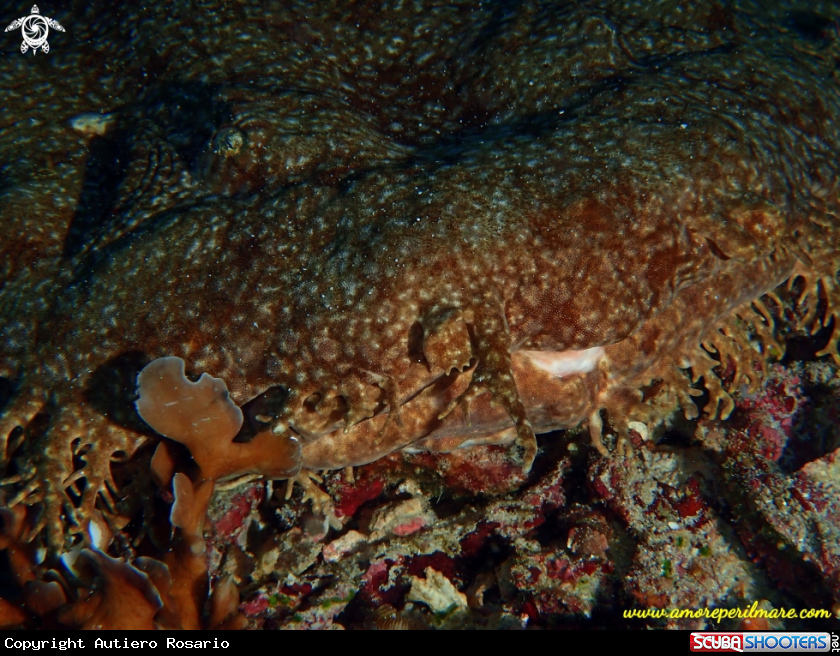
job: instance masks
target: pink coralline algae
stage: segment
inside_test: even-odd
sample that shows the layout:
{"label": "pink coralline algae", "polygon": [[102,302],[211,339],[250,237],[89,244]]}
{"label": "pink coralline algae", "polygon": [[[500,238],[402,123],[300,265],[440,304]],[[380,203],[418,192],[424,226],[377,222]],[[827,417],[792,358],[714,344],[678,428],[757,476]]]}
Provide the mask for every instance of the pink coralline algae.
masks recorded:
{"label": "pink coralline algae", "polygon": [[[731,430],[725,453],[724,470],[737,520],[736,529],[751,557],[767,569],[775,583],[792,594],[801,595],[809,606],[827,604],[826,598],[840,604],[840,437],[834,420],[840,400],[838,381],[834,370],[826,365],[811,364],[797,369],[797,374],[777,368],[760,396],[743,401],[745,413],[739,428]],[[811,391],[811,397],[806,404],[802,389],[807,386]]]}
{"label": "pink coralline algae", "polygon": [[335,508],[336,514],[340,517],[352,517],[361,505],[378,497],[383,492],[383,481],[379,479],[375,479],[369,480],[365,477],[353,483],[343,482],[334,492],[335,500]]}
{"label": "pink coralline algae", "polygon": [[796,416],[802,413],[807,400],[802,391],[802,382],[800,376],[790,374],[777,365],[772,368],[763,388],[756,394],[739,399],[737,406],[743,413],[740,429],[752,444],[752,449],[756,449],[766,458],[775,462],[779,461],[790,439],[802,439],[794,436]]}
{"label": "pink coralline algae", "polygon": [[230,508],[213,524],[216,534],[222,539],[229,539],[243,527],[243,522],[264,499],[264,488],[260,486],[253,486],[242,492],[237,494],[229,500]]}

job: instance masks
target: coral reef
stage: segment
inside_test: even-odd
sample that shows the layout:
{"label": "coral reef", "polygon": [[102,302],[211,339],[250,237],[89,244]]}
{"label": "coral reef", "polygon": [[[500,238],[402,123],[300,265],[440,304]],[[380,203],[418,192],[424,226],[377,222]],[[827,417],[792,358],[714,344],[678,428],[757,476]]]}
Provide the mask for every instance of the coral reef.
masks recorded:
{"label": "coral reef", "polygon": [[[840,377],[834,365],[812,362],[773,367],[755,393],[739,395],[731,419],[676,420],[654,437],[632,430],[633,457],[602,457],[579,430],[545,436],[534,471],[510,489],[501,489],[488,468],[487,447],[470,447],[446,455],[396,454],[353,471],[325,473],[320,483],[340,521],[338,529],[310,509],[298,487],[288,499],[283,485],[254,481],[217,490],[212,499],[183,473],[173,474],[170,488],[158,492],[176,529],[163,560],[135,555],[121,559],[107,555],[108,545],[136,543],[137,527],[128,526],[112,541],[104,519],[92,524],[91,548],[78,548],[49,571],[26,538],[32,519],[20,505],[4,512],[3,543],[18,591],[3,607],[4,625],[103,627],[353,628],[378,629],[547,626],[551,627],[798,628],[831,627],[836,620],[758,618],[718,623],[706,618],[626,618],[626,609],[658,610],[746,608],[757,603],[761,609],[810,608],[829,610],[840,602],[838,555],[840,434],[836,427]],[[515,451],[493,450],[499,472],[516,463]],[[211,580],[214,594],[205,602]]]}
{"label": "coral reef", "polygon": [[706,617],[624,617],[621,608],[835,607],[840,603],[837,412],[840,192],[835,162],[840,140],[838,8],[826,2],[802,8],[753,0],[685,6],[673,2],[359,3],[347,8],[294,2],[127,5],[117,20],[98,0],[57,15],[74,40],[57,35],[44,57],[3,59],[0,152],[0,462],[2,468],[3,625],[83,628],[346,628],[582,626],[707,627]]}

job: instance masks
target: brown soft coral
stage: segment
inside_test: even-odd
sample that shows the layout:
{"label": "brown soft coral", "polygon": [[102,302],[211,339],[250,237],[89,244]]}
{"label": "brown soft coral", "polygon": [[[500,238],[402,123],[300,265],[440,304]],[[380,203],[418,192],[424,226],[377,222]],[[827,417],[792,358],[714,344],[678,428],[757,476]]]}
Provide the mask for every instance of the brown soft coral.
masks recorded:
{"label": "brown soft coral", "polygon": [[81,549],[73,569],[89,568],[93,584],[79,600],[61,610],[58,616],[59,622],[67,626],[84,629],[155,629],[155,615],[164,606],[159,593],[148,574],[124,560],[113,558],[97,549]]}
{"label": "brown soft coral", "polygon": [[14,578],[22,591],[21,604],[0,599],[0,626],[7,627],[28,625],[88,629],[166,629],[243,628],[247,622],[238,612],[238,593],[233,582],[225,579],[218,581],[209,600],[209,614],[205,617],[204,609],[210,587],[203,534],[206,511],[214,486],[212,481],[202,481],[194,485],[184,473],[176,473],[172,478],[174,500],[170,513],[173,534],[163,558],[138,557],[130,560],[113,557],[107,553],[113,541],[112,531],[100,512],[96,512],[90,521],[85,541],[61,556],[64,573],[37,564],[37,543],[25,543],[29,530],[28,509],[23,506],[0,510],[4,523],[0,538],[0,548],[6,549]]}
{"label": "brown soft coral", "polygon": [[55,611],[66,603],[67,597],[63,578],[56,570],[48,570],[42,565],[38,565],[39,557],[37,544],[28,541],[32,532],[32,515],[30,509],[21,505],[10,508],[0,508],[0,517],[3,522],[3,527],[0,531],[0,550],[6,550],[9,569],[13,579],[22,592],[21,600],[17,603],[4,599],[0,599],[0,627],[10,627],[24,625],[33,619],[33,615],[43,619],[51,618]]}
{"label": "brown soft coral", "polygon": [[243,420],[242,411],[231,401],[224,381],[205,374],[194,384],[186,378],[183,359],[176,357],[164,357],[153,361],[141,371],[138,377],[139,400],[135,403],[140,416],[159,433],[186,446],[201,470],[202,479],[215,481],[247,473],[261,474],[269,478],[294,478],[300,471],[300,443],[288,434],[277,435],[268,430],[259,432],[250,442],[242,443],[233,441],[242,426]]}
{"label": "brown soft coral", "polygon": [[214,487],[212,481],[203,481],[195,486],[184,473],[176,473],[173,479],[173,491],[175,498],[169,518],[175,532],[172,548],[163,558],[171,575],[171,583],[167,592],[172,601],[172,607],[177,609],[183,629],[200,629],[202,609],[209,585],[205,555],[205,544],[203,536],[203,527],[207,509]]}
{"label": "brown soft coral", "polygon": [[2,520],[2,529],[0,529],[0,550],[5,550],[11,571],[16,583],[21,586],[35,579],[36,575],[33,571],[35,567],[35,560],[34,547],[27,543],[27,519],[29,512],[25,506],[17,506],[10,508],[0,508],[0,520]]}
{"label": "brown soft coral", "polygon": [[161,560],[141,556],[131,563],[105,554],[111,539],[102,522],[91,521],[90,538],[92,546],[67,555],[66,563],[83,587],[79,599],[61,609],[57,620],[64,625],[78,628],[127,629],[198,629],[206,627],[243,628],[245,622],[238,612],[238,593],[231,581],[223,580],[217,584],[210,598],[210,614],[205,620],[203,611],[209,588],[203,529],[207,506],[213,489],[212,481],[204,481],[195,486],[184,473],[175,473],[173,480],[174,501],[169,518],[174,530],[171,547]]}
{"label": "brown soft coral", "polygon": [[[204,373],[195,384],[185,377],[184,361],[176,356],[156,359],[142,370],[138,377],[139,400],[135,403],[140,416],[159,433],[186,446],[199,469],[195,483],[183,472],[175,473],[178,461],[165,441],[158,446],[151,464],[152,476],[160,487],[167,487],[171,481],[174,498],[170,518],[175,534],[173,547],[163,558],[169,573],[165,594],[170,603],[163,603],[178,620],[183,628],[200,628],[202,609],[208,586],[203,529],[206,511],[217,481],[245,474],[257,474],[272,478],[295,478],[300,472],[300,445],[296,439],[287,434],[278,435],[268,430],[260,431],[248,442],[234,442],[243,424],[243,412],[230,400],[225,382]],[[237,614],[238,595],[232,582],[220,582],[212,596],[210,625],[232,628],[241,624]]]}

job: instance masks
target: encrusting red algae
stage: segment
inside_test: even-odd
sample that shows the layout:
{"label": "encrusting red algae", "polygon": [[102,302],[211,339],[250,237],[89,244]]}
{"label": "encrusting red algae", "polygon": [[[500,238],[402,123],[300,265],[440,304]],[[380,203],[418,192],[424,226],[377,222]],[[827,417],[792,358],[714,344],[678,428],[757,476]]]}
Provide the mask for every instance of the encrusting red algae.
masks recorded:
{"label": "encrusting red algae", "polygon": [[[646,578],[670,575],[677,560],[623,504],[640,485],[665,485],[651,438],[679,410],[691,421],[705,411],[697,441],[735,410],[738,394],[760,391],[789,334],[818,334],[817,354],[840,362],[834,329],[840,313],[840,201],[836,157],[840,144],[840,46],[830,5],[803,11],[744,1],[736,5],[625,2],[564,4],[364,3],[345,8],[292,3],[137,8],[103,28],[95,7],[56,18],[78,36],[55,42],[39,69],[47,92],[33,90],[30,61],[11,57],[0,75],[8,94],[0,152],[12,165],[3,190],[0,284],[0,433],[5,449],[5,540],[22,587],[53,585],[51,603],[7,610],[20,621],[120,628],[120,617],[103,615],[110,589],[133,587],[139,600],[130,626],[244,626],[232,577],[217,584],[208,616],[203,517],[215,489],[262,477],[300,482],[325,530],[344,527],[332,478],[319,487],[315,472],[361,466],[408,453],[445,473],[465,457],[469,468],[497,472],[499,453],[506,453],[509,479],[520,484],[541,458],[535,434],[587,426],[592,490],[645,543],[650,562],[635,560],[627,593],[646,606],[666,605],[667,592]],[[509,590],[536,591],[519,616],[592,612],[595,603],[572,585],[611,577],[614,518],[570,509],[569,558],[544,553],[508,563]],[[712,518],[697,486],[662,500],[670,514]],[[54,559],[69,552],[88,564],[75,583]],[[388,604],[387,624],[415,626],[391,600],[368,596],[368,603]],[[151,526],[163,500],[171,503],[172,537]],[[418,519],[396,536],[430,530],[425,500]],[[496,521],[495,534],[522,541],[534,526],[508,531]],[[631,474],[642,461],[652,471],[647,483]],[[729,534],[716,528],[707,539],[723,545]],[[726,445],[707,448],[735,458]]]}

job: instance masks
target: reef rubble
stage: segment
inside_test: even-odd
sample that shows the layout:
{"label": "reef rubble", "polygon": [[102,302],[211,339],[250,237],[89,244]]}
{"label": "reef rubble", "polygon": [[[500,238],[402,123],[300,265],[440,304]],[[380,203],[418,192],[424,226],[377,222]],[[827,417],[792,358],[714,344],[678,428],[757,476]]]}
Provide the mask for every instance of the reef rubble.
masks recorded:
{"label": "reef rubble", "polygon": [[[544,468],[511,489],[502,487],[487,474],[486,454],[477,449],[436,456],[433,465],[421,456],[398,454],[355,470],[352,484],[339,472],[325,475],[324,487],[345,511],[339,531],[311,521],[308,509],[284,498],[282,488],[263,497],[263,484],[230,494],[211,508],[211,524],[226,527],[236,516],[238,539],[214,532],[213,549],[221,555],[219,570],[235,576],[244,591],[242,609],[254,628],[377,628],[377,609],[390,609],[410,628],[534,628],[832,629],[840,603],[837,537],[840,527],[840,433],[835,420],[840,382],[835,365],[813,362],[776,366],[760,390],[738,400],[731,420],[677,421],[656,437],[634,434],[634,459],[606,459],[580,445],[586,441],[580,431],[542,438]],[[748,609],[754,604],[770,616],[765,619],[626,618],[625,609]],[[829,611],[831,618],[778,619],[773,614],[793,608]],[[415,591],[418,580],[440,580],[435,603]],[[288,527],[282,540],[265,538],[267,525],[281,520]],[[499,449],[497,466],[503,469],[513,458]],[[258,491],[247,515],[240,510],[243,499],[253,499]],[[383,514],[394,518],[381,530]]]}

